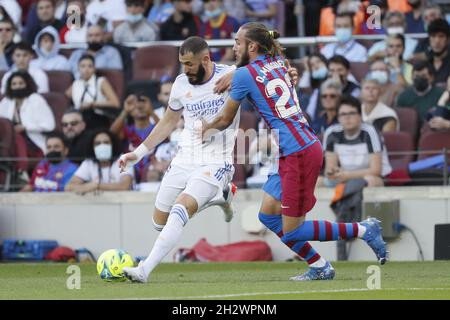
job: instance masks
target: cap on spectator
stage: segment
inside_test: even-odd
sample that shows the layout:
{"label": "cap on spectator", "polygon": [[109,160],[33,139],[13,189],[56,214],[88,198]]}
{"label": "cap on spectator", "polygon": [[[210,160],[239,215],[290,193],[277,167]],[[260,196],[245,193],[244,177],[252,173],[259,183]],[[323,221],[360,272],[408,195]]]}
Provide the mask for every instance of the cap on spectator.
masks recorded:
{"label": "cap on spectator", "polygon": [[443,33],[448,37],[450,37],[450,26],[446,19],[438,18],[440,19],[437,19],[432,22],[431,23],[428,28],[428,35],[430,35],[438,33]]}

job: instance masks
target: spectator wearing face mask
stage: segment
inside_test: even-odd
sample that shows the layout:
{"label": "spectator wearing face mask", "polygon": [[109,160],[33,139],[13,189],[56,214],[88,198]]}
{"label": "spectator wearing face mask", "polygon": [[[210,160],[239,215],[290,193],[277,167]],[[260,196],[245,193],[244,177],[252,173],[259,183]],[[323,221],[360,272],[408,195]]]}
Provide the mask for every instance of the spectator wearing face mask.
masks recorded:
{"label": "spectator wearing face mask", "polygon": [[353,37],[354,28],[352,14],[348,13],[342,13],[335,16],[335,35],[337,38],[337,43],[330,43],[321,49],[321,53],[329,60],[332,56],[339,55],[344,56],[348,61],[353,62],[365,62],[367,59],[367,52],[366,48],[352,39]]}
{"label": "spectator wearing face mask", "polygon": [[33,79],[28,72],[20,70],[12,73],[6,82],[6,89],[5,96],[0,103],[0,116],[8,119],[14,123],[16,147],[16,156],[22,159],[17,162],[17,167],[19,174],[26,173],[29,164],[26,158],[41,158],[46,152],[45,133],[50,132],[55,129],[55,120],[51,109],[44,98],[40,94],[36,93],[37,87]]}
{"label": "spectator wearing face mask", "polygon": [[47,152],[44,160],[41,160],[34,170],[29,183],[21,189],[21,192],[53,192],[64,191],[65,186],[70,180],[77,169],[77,165],[67,159],[68,149],[62,135],[57,133],[54,133],[47,136],[46,141],[46,146]]}
{"label": "spectator wearing face mask", "polygon": [[399,131],[399,122],[397,114],[394,110],[380,101],[381,91],[380,84],[375,80],[367,79],[362,82],[361,100],[362,102],[362,119],[363,121],[372,125],[380,132]]}
{"label": "spectator wearing face mask", "polygon": [[384,59],[379,59],[371,63],[370,67],[370,71],[367,76],[366,79],[376,80],[380,85],[381,95],[379,100],[388,106],[394,106],[398,95],[406,88],[406,85],[402,83],[397,83],[395,84],[391,82],[390,69]]}
{"label": "spectator wearing face mask", "polygon": [[[149,97],[145,96],[142,92],[136,95],[132,94],[126,98],[122,112],[120,114],[115,120],[111,126],[110,131],[114,134],[119,137],[120,140],[125,142],[126,146],[124,151],[129,152],[134,151],[145,139],[151,132],[159,121],[159,117],[154,112],[153,106]],[[138,183],[145,180],[145,168],[149,163],[150,153],[134,166],[136,179]],[[150,119],[154,119],[151,123]]]}
{"label": "spectator wearing face mask", "polygon": [[[384,26],[386,30],[388,36],[392,36],[398,34],[404,35],[406,28],[406,22],[404,14],[395,10],[394,12],[388,12],[385,17],[384,22]],[[387,40],[383,40],[373,44],[368,53],[369,60],[371,61],[375,60],[379,58],[384,58],[386,50],[387,44]],[[416,47],[418,43],[418,41],[408,36],[405,36],[405,41],[403,57],[404,60],[408,60],[412,58]]]}
{"label": "spectator wearing face mask", "polygon": [[413,86],[409,87],[403,92],[398,97],[396,104],[397,107],[406,107],[413,108],[418,112],[420,121],[422,122],[426,119],[426,115],[430,109],[437,105],[438,102],[444,91],[444,89],[439,87],[434,86],[433,67],[426,61],[421,61],[414,64],[413,79]]}
{"label": "spectator wearing face mask", "polygon": [[331,36],[335,34],[335,25],[336,15],[344,13],[350,13],[352,17],[353,23],[355,27],[354,34],[361,34],[361,27],[365,19],[365,14],[364,9],[360,1],[346,0],[334,0],[329,2],[331,2],[331,6],[327,6],[323,4],[320,14],[320,23],[319,36]]}
{"label": "spectator wearing face mask", "polygon": [[37,19],[27,19],[27,24],[25,28],[25,38],[29,43],[33,43],[35,39],[37,34],[43,29],[49,26],[51,26],[59,32],[64,26],[64,22],[59,20],[55,18],[55,0],[38,0],[36,4],[32,9],[32,13],[35,9]]}
{"label": "spectator wearing face mask", "polygon": [[12,73],[18,70],[26,71],[30,74],[34,81],[37,86],[37,93],[45,93],[49,92],[49,83],[47,74],[41,69],[31,65],[31,61],[34,53],[32,47],[27,42],[21,42],[16,44],[13,50],[13,55],[12,57],[14,64],[8,72],[2,77],[1,91],[3,95],[6,90],[6,84],[8,80]]}
{"label": "spectator wearing face mask", "polygon": [[327,59],[322,54],[318,53],[319,54],[313,54],[306,58],[304,62],[305,70],[300,80],[299,85],[300,89],[309,93],[302,93],[299,95],[300,99],[300,104],[306,106],[305,111],[313,122],[317,118],[318,114],[322,111],[319,97],[320,85],[326,80],[328,76]]}
{"label": "spectator wearing face mask", "polygon": [[110,45],[106,44],[104,40],[104,31],[100,26],[95,25],[88,27],[87,39],[88,45],[88,49],[79,49],[74,51],[71,55],[69,61],[73,73],[76,80],[80,77],[78,66],[79,61],[82,56],[87,54],[93,56],[95,60],[95,67],[99,69],[117,69],[122,70],[123,66],[122,59],[118,50]]}
{"label": "spectator wearing face mask", "polygon": [[437,84],[445,85],[450,74],[450,51],[449,47],[450,43],[450,25],[445,19],[437,19],[431,23],[428,29],[428,33],[430,44],[430,49],[427,55],[428,61],[432,67],[434,83]]}
{"label": "spectator wearing face mask", "polygon": [[37,58],[31,61],[31,66],[35,68],[39,68],[46,71],[56,70],[65,71],[70,71],[70,66],[69,62],[65,56],[58,54],[60,46],[59,38],[57,30],[50,26],[40,31],[37,35],[34,44],[34,49],[37,54]]}
{"label": "spectator wearing face mask", "polygon": [[408,4],[412,7],[412,10],[406,13],[405,14],[406,23],[407,23],[406,33],[425,33],[424,22],[422,18],[422,13],[424,9],[425,0],[408,0]]}
{"label": "spectator wearing face mask", "polygon": [[[204,15],[207,20],[199,26],[199,35],[207,40],[212,39],[232,39],[234,35],[239,29],[239,24],[236,19],[228,15],[224,9],[223,0],[203,0],[204,6]],[[211,60],[219,62],[226,62],[234,60],[234,54],[232,48],[210,48],[211,56]]]}
{"label": "spectator wearing face mask", "polygon": [[74,192],[81,194],[97,191],[123,191],[131,189],[133,181],[133,168],[130,168],[121,173],[118,163],[119,155],[119,148],[117,144],[115,136],[107,130],[103,129],[95,132],[92,137],[88,152],[88,159],[84,160],[79,167],[70,181],[66,186],[65,191]]}
{"label": "spectator wearing face mask", "polygon": [[152,25],[148,22],[144,16],[145,7],[144,0],[125,0],[127,12],[126,20],[115,29],[113,35],[114,42],[120,44],[128,42],[139,42],[152,41],[157,40],[159,31],[156,25]]}

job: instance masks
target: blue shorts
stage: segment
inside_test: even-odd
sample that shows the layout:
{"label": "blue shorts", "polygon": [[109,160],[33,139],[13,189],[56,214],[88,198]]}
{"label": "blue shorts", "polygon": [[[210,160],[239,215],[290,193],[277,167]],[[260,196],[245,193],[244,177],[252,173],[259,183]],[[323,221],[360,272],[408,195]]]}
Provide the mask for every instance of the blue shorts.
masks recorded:
{"label": "blue shorts", "polygon": [[268,176],[268,180],[266,182],[263,187],[263,191],[279,201],[281,201],[281,179],[279,174],[275,173]]}

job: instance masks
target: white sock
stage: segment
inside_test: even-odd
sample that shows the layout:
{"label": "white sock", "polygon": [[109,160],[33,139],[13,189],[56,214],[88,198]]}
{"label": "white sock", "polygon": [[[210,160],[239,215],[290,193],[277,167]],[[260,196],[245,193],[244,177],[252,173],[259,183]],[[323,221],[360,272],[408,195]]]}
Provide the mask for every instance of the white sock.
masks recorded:
{"label": "white sock", "polygon": [[325,266],[327,261],[322,257],[320,259],[308,266],[310,267],[317,268],[321,268]]}
{"label": "white sock", "polygon": [[360,238],[362,238],[364,235],[366,231],[366,227],[362,225],[359,222],[358,224],[358,233],[357,237]]}
{"label": "white sock", "polygon": [[189,216],[186,209],[183,205],[177,204],[172,207],[166,224],[155,242],[151,252],[141,266],[143,268],[146,278],[161,261],[175,246],[178,242],[182,234],[183,228],[189,219]]}

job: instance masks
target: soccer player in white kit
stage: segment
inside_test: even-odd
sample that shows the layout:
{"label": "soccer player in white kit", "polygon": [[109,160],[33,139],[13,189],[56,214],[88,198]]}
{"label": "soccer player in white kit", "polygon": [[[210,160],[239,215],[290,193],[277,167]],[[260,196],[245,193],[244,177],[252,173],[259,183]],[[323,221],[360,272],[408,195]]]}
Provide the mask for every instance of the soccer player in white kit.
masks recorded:
{"label": "soccer player in white kit", "polygon": [[[218,95],[213,92],[217,81],[234,70],[236,67],[213,63],[210,59],[209,48],[205,40],[199,37],[191,37],[183,42],[179,52],[179,61],[183,65],[184,73],[178,76],[173,85],[168,108],[164,116],[141,145],[134,151],[121,156],[119,164],[122,170],[137,163],[154,148],[171,134],[182,114],[185,121],[185,127],[182,133],[178,152],[164,175],[156,200],[153,221],[155,227],[160,233],[149,256],[137,268],[123,268],[124,273],[131,281],[146,282],[150,273],[176,245],[188,220],[196,213],[213,204],[222,204],[228,222],[232,217],[232,211],[227,200],[231,198],[232,191],[230,186],[234,171],[233,160],[233,151],[239,123],[239,113],[227,130],[218,132],[204,143],[198,133],[202,120],[211,121],[221,112],[229,94],[228,90]],[[224,191],[229,194],[224,200]]]}

